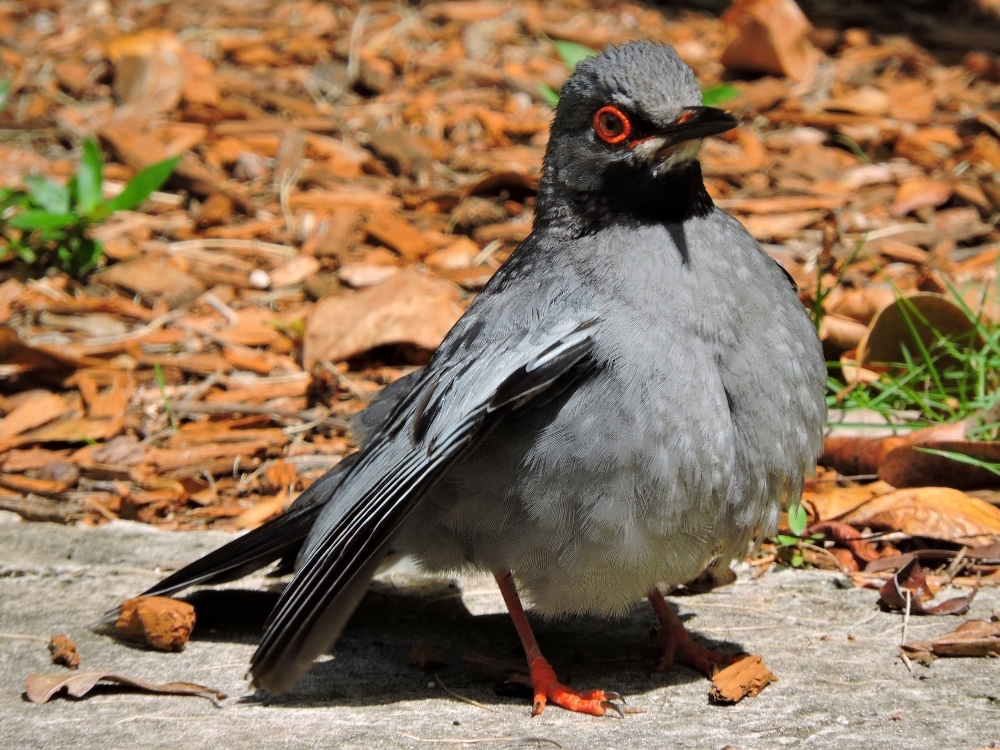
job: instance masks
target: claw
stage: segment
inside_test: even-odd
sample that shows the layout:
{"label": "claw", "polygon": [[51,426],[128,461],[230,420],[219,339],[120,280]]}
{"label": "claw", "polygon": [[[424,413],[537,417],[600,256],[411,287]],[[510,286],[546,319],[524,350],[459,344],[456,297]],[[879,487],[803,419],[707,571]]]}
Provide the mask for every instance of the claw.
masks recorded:
{"label": "claw", "polygon": [[602,701],[600,705],[606,710],[613,710],[618,714],[620,718],[624,719],[624,713],[618,705],[614,703],[609,700],[604,700],[606,701]]}

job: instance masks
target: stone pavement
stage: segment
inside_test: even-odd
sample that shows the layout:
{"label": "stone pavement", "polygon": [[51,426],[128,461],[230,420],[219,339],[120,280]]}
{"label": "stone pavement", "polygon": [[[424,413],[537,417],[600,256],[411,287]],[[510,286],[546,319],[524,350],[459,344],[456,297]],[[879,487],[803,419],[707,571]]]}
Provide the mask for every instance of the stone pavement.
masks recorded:
{"label": "stone pavement", "polygon": [[[465,651],[515,662],[524,658],[496,587],[487,578],[422,582],[398,573],[374,586],[329,659],[320,663],[290,693],[275,698],[250,690],[244,675],[265,615],[276,598],[274,581],[258,576],[192,597],[200,623],[184,653],[156,653],[125,644],[90,630],[103,612],[155,582],[163,570],[181,565],[230,537],[221,533],[167,533],[120,521],[95,530],[18,522],[4,514],[0,528],[0,747],[56,750],[162,748],[366,748],[446,748],[561,747],[569,749],[720,748],[731,745],[742,750],[782,748],[939,750],[1000,745],[1000,659],[944,659],[910,673],[897,656],[902,617],[877,610],[874,591],[841,586],[836,574],[783,570],[697,596],[670,599],[700,639],[760,654],[780,679],[756,698],[726,708],[708,703],[708,681],[683,666],[665,675],[650,674],[652,611],[642,606],[620,621],[579,619],[537,624],[539,641],[558,673],[576,686],[619,690],[639,713],[620,718],[580,716],[553,707],[532,719],[529,698],[497,696],[496,682],[462,658]],[[229,693],[220,708],[199,697],[151,696],[107,688],[82,701],[60,698],[35,706],[22,697],[26,674],[64,671],[50,662],[45,642],[11,636],[51,636],[64,632],[79,644],[83,670],[115,671],[157,682],[178,680],[204,684]],[[415,640],[434,646],[447,662],[434,676],[409,665],[407,656]],[[908,638],[921,641],[954,629],[960,618],[911,618]],[[1000,606],[1000,591],[983,589],[968,616],[985,619]],[[438,679],[449,689],[481,705],[460,701],[439,686]]]}

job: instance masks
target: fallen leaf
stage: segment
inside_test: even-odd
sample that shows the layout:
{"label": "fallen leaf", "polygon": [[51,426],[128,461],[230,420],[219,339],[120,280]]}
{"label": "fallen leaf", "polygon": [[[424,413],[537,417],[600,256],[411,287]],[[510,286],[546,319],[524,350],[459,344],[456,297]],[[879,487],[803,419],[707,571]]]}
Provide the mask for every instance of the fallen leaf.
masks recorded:
{"label": "fallen leaf", "polygon": [[118,286],[152,300],[163,299],[170,307],[175,307],[196,297],[205,291],[204,285],[190,275],[172,265],[165,258],[142,257],[134,260],[117,263],[94,277],[105,283]]}
{"label": "fallen leaf", "polygon": [[[873,363],[895,364],[905,362],[903,351],[906,347],[919,362],[919,347],[913,335],[914,329],[922,344],[929,347],[935,342],[939,334],[947,336],[953,340],[975,346],[982,344],[975,329],[975,325],[955,302],[941,294],[926,292],[920,292],[894,301],[876,314],[869,326],[867,334],[858,345],[858,364],[864,368]],[[956,362],[940,357],[936,366],[944,370]]]}
{"label": "fallen leaf", "polygon": [[447,282],[408,269],[382,284],[351,295],[346,294],[322,299],[315,307],[307,321],[303,345],[303,358],[305,369],[310,369],[319,361],[342,361],[381,345],[404,343],[431,350],[435,349],[463,312],[455,287]]}
{"label": "fallen leaf", "polygon": [[114,627],[126,639],[141,641],[156,649],[166,651],[181,651],[189,639],[195,624],[195,611],[193,606],[185,602],[165,597],[140,597],[126,600],[121,606],[120,615]]}
{"label": "fallen leaf", "polygon": [[878,478],[898,488],[932,486],[949,487],[961,490],[970,490],[1000,487],[1000,476],[987,469],[945,456],[925,452],[920,448],[925,448],[959,454],[977,460],[994,463],[1000,462],[1000,442],[957,440],[931,442],[917,446],[905,445],[895,448],[887,454],[878,468]]}
{"label": "fallen leaf", "polygon": [[806,535],[817,534],[823,534],[825,538],[837,542],[845,547],[858,558],[867,562],[878,558],[879,554],[874,545],[869,541],[862,539],[859,531],[849,524],[833,521],[826,521],[810,525],[805,531]]}
{"label": "fallen leaf", "polygon": [[810,519],[815,523],[837,519],[876,496],[893,491],[895,488],[884,482],[874,482],[866,485],[844,487],[836,486],[830,486],[818,491],[811,491],[807,490],[803,492],[802,503],[809,512]]}
{"label": "fallen leaf", "polygon": [[984,501],[954,489],[937,487],[924,487],[898,490],[872,499],[840,518],[845,523],[858,527],[866,526],[903,532],[915,536],[944,540],[975,546],[984,546],[994,543],[993,536],[1000,536],[1000,509]]}
{"label": "fallen leaf", "polygon": [[1000,656],[1000,620],[995,615],[991,621],[979,620],[970,620],[963,623],[951,632],[928,641],[915,641],[900,646],[901,651],[911,657],[926,663],[937,657],[977,657]]}
{"label": "fallen leaf", "polygon": [[[879,604],[889,610],[909,611],[917,615],[961,615],[967,611],[975,594],[975,589],[969,596],[952,598],[931,606],[925,606],[924,601],[933,597],[933,595],[918,560],[914,558],[896,573],[879,590],[880,595]],[[903,591],[911,592],[908,597]]]}
{"label": "fallen leaf", "polygon": [[738,0],[721,16],[728,42],[720,62],[727,68],[785,75],[801,81],[811,79],[820,54],[808,38],[811,25],[794,0]]}
{"label": "fallen leaf", "polygon": [[64,635],[58,635],[52,637],[49,642],[49,650],[51,655],[51,659],[54,664],[60,664],[70,669],[77,669],[80,663],[80,657],[75,643]]}
{"label": "fallen leaf", "polygon": [[203,696],[212,700],[223,700],[227,697],[225,693],[205,686],[186,682],[152,683],[138,678],[114,673],[100,672],[86,672],[68,676],[64,674],[51,675],[37,674],[29,674],[26,680],[25,692],[29,700],[34,703],[45,703],[61,690],[65,689],[69,697],[82,698],[100,683],[110,683],[133,688],[140,691],[159,694]]}
{"label": "fallen leaf", "polygon": [[777,680],[776,676],[765,666],[760,655],[748,656],[718,672],[713,676],[709,694],[712,701],[717,703],[732,704],[740,701],[745,697],[755,697],[770,683]]}
{"label": "fallen leaf", "polygon": [[374,215],[364,229],[372,237],[395,251],[406,260],[411,261],[419,260],[434,250],[434,246],[424,238],[418,229],[411,224],[394,213],[388,212],[381,212]]}
{"label": "fallen leaf", "polygon": [[239,529],[252,529],[259,526],[269,519],[283,512],[291,503],[294,498],[284,489],[275,495],[265,499],[244,511],[234,519],[234,525]]}
{"label": "fallen leaf", "polygon": [[307,278],[318,272],[320,268],[319,260],[311,256],[300,256],[275,269],[270,272],[271,288],[276,289],[292,286],[301,283]]}
{"label": "fallen leaf", "polygon": [[67,403],[63,397],[46,391],[39,391],[22,402],[5,416],[0,422],[0,438],[7,438],[14,437],[34,428],[41,426],[66,413]]}
{"label": "fallen leaf", "polygon": [[916,177],[904,181],[899,187],[890,211],[893,216],[903,216],[919,208],[935,208],[947,202],[953,193],[953,187],[946,183],[923,177]]}

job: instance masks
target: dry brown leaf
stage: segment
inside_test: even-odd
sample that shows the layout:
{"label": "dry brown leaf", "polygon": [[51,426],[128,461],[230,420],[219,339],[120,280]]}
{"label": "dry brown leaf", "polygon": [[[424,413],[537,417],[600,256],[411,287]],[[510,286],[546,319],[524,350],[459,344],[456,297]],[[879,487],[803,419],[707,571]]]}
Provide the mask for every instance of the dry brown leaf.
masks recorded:
{"label": "dry brown leaf", "polygon": [[38,427],[64,414],[67,408],[66,400],[57,394],[41,391],[23,401],[3,418],[0,422],[0,439],[14,437],[34,428]]}
{"label": "dry brown leaf", "polygon": [[195,611],[193,606],[185,602],[164,597],[140,597],[126,600],[121,606],[119,618],[115,625],[116,630],[126,639],[141,641],[156,649],[164,651],[182,651],[189,639],[195,624]]}
{"label": "dry brown leaf", "polygon": [[711,701],[718,703],[729,704],[736,703],[746,697],[755,697],[771,682],[777,681],[777,677],[765,666],[760,655],[745,656],[735,663],[714,674],[709,692]]}
{"label": "dry brown leaf", "polygon": [[950,487],[964,491],[1000,487],[1000,476],[990,470],[919,450],[922,447],[964,455],[981,461],[995,463],[1000,462],[1000,443],[989,441],[952,440],[930,442],[920,446],[903,445],[890,451],[878,467],[878,474],[881,479],[897,488],[928,486]]}
{"label": "dry brown leaf", "polygon": [[822,522],[836,519],[853,510],[874,497],[893,491],[895,488],[884,482],[875,482],[865,485],[849,487],[828,486],[818,491],[811,491],[807,490],[803,492],[802,502],[809,513],[810,519],[814,522]]}
{"label": "dry brown leaf", "polygon": [[317,259],[311,256],[300,256],[273,270],[269,274],[272,288],[277,289],[293,286],[302,282],[319,271],[321,265]]}
{"label": "dry brown leaf", "polygon": [[266,521],[286,510],[293,500],[295,496],[290,496],[286,489],[282,489],[278,494],[263,500],[243,512],[233,520],[234,525],[240,529],[252,529],[258,527]]}
{"label": "dry brown leaf", "polygon": [[181,60],[182,45],[173,32],[166,29],[145,29],[134,34],[115,37],[105,44],[105,53],[114,66],[114,94],[119,104],[127,106],[146,115],[171,111],[179,104],[187,71]]}
{"label": "dry brown leaf", "polygon": [[51,659],[54,664],[60,664],[74,670],[78,668],[80,663],[80,658],[76,644],[65,635],[52,636],[49,642],[49,650],[51,655]]}
{"label": "dry brown leaf", "polygon": [[151,300],[163,298],[172,308],[193,299],[205,291],[204,285],[163,258],[144,257],[134,260],[115,264],[98,275],[102,282],[123,287],[133,293],[141,295]]}
{"label": "dry brown leaf", "polygon": [[970,620],[963,623],[951,632],[928,641],[909,642],[900,646],[901,652],[926,664],[937,657],[977,657],[1000,656],[1000,620],[995,616],[991,621],[979,620]]}
{"label": "dry brown leaf", "polygon": [[916,177],[905,181],[900,185],[890,211],[895,216],[903,216],[919,208],[935,208],[947,202],[953,193],[953,187],[946,183],[923,177]]}
{"label": "dry brown leaf", "polygon": [[918,615],[960,615],[966,613],[976,593],[975,589],[967,596],[953,598],[928,606],[924,602],[932,598],[933,594],[918,560],[914,557],[900,569],[880,589],[879,605],[888,610],[905,611]]}
{"label": "dry brown leaf", "polygon": [[174,682],[158,684],[130,676],[105,672],[85,672],[68,676],[64,674],[51,675],[31,674],[26,678],[25,692],[29,700],[34,703],[46,703],[57,693],[64,689],[71,698],[84,698],[98,683],[109,683],[134,688],[140,691],[158,694],[183,695],[194,695],[216,700],[223,700],[227,697],[225,693],[198,684],[183,682]]}
{"label": "dry brown leaf", "polygon": [[343,295],[325,298],[318,303],[307,321],[303,345],[303,360],[307,370],[320,361],[342,361],[381,345],[405,343],[429,350],[435,349],[463,312],[454,285],[414,271],[407,270],[384,283],[353,295]]}
{"label": "dry brown leaf", "polygon": [[817,222],[825,216],[825,211],[802,211],[793,213],[779,214],[754,215],[741,218],[741,222],[754,237],[760,241],[783,239],[793,236],[803,229]]}
{"label": "dry brown leaf", "polygon": [[787,76],[802,81],[812,78],[819,54],[809,39],[811,24],[793,0],[737,0],[722,16],[728,41],[720,62],[727,68],[749,70]]}
{"label": "dry brown leaf", "polygon": [[996,536],[1000,536],[1000,509],[984,501],[954,489],[937,487],[924,487],[898,490],[872,499],[838,519],[857,527],[867,526],[904,532],[911,535],[950,541],[975,546],[994,544]]}
{"label": "dry brown leaf", "polygon": [[[863,367],[873,363],[905,363],[903,352],[904,347],[916,356],[919,350],[911,329],[915,329],[924,345],[931,346],[940,333],[961,342],[981,344],[974,324],[957,304],[944,295],[928,292],[921,292],[910,295],[883,308],[874,318],[869,326],[867,334],[858,346],[858,364]],[[944,369],[948,366],[947,362],[941,361],[938,366]]]}

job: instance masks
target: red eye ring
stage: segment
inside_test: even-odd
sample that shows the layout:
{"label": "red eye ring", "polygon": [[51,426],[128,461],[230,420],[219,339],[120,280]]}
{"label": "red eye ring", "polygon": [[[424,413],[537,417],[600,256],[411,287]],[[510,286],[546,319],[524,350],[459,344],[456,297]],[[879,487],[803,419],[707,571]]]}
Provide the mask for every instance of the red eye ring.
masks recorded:
{"label": "red eye ring", "polygon": [[593,128],[600,139],[609,144],[617,144],[626,140],[631,135],[632,126],[627,116],[616,107],[608,105],[601,108],[595,113],[593,121]]}

